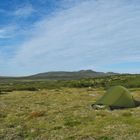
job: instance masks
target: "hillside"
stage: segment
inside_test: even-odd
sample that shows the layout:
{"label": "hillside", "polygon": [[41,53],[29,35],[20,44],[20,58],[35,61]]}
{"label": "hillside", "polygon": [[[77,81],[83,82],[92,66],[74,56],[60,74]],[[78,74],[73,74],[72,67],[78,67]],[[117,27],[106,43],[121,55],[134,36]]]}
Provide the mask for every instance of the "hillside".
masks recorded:
{"label": "hillside", "polygon": [[71,72],[61,71],[51,72],[41,73],[27,77],[25,78],[38,79],[42,79],[57,80],[73,80],[77,79],[90,78],[100,77],[103,76],[116,75],[117,73],[110,72],[106,73],[102,72],[98,72],[90,70],[80,70],[82,71],[77,71]]}

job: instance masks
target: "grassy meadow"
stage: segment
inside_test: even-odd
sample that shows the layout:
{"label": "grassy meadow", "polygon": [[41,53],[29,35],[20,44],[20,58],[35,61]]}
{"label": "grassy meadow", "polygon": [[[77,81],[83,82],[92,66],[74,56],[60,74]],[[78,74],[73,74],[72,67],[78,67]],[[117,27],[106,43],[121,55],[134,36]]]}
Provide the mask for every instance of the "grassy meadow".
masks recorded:
{"label": "grassy meadow", "polygon": [[[130,86],[129,89],[137,100],[140,100],[140,88],[138,79],[131,78],[131,81],[124,77],[119,78],[116,76],[109,78],[89,79],[74,81],[50,81],[40,80],[36,81],[28,80],[1,80],[0,83],[1,92],[0,93],[0,139],[3,140],[140,140],[140,107],[120,110],[116,110],[112,111],[106,109],[104,110],[93,110],[91,106],[94,102],[104,94],[106,88],[110,87],[109,83],[115,83],[117,85],[119,81],[115,80],[118,78],[123,84],[127,84],[126,87]],[[124,83],[122,80],[129,81]]]}

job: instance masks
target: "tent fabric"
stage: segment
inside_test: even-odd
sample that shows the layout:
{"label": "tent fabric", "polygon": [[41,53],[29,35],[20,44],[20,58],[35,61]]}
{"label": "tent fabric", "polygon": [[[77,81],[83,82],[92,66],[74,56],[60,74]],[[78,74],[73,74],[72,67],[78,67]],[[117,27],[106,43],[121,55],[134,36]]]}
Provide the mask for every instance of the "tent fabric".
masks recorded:
{"label": "tent fabric", "polygon": [[129,91],[125,88],[121,86],[113,86],[115,87],[111,87],[104,95],[104,96],[99,99],[95,104],[98,105],[107,105],[111,107],[111,106],[113,107],[117,107],[130,108],[135,107],[135,102],[132,96]]}

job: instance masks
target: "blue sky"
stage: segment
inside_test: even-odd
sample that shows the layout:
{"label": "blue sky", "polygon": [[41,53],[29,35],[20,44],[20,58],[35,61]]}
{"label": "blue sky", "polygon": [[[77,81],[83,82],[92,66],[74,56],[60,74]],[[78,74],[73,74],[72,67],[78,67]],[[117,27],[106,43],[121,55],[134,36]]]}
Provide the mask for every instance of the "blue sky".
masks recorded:
{"label": "blue sky", "polygon": [[107,71],[133,73],[140,73],[140,0],[21,0],[0,0],[0,75],[11,75],[15,76],[24,75],[28,75],[41,72],[52,71],[74,71],[84,69],[90,69],[107,72]]}

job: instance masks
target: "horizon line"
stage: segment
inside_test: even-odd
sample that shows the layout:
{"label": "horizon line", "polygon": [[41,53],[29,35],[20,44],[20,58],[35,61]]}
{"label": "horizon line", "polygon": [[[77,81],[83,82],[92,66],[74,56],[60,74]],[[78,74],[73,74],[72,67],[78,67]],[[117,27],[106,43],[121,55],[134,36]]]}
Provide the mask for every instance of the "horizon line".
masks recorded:
{"label": "horizon line", "polygon": [[98,71],[91,69],[82,69],[80,70],[59,70],[45,71],[36,73],[21,75],[0,75],[0,78],[7,78],[5,77],[10,78],[14,78],[27,77],[36,75],[45,73],[58,72],[73,72],[88,71],[98,72],[105,73],[109,73],[124,74],[140,74],[140,73],[133,73],[129,72],[131,73],[127,72],[121,72],[107,71]]}

